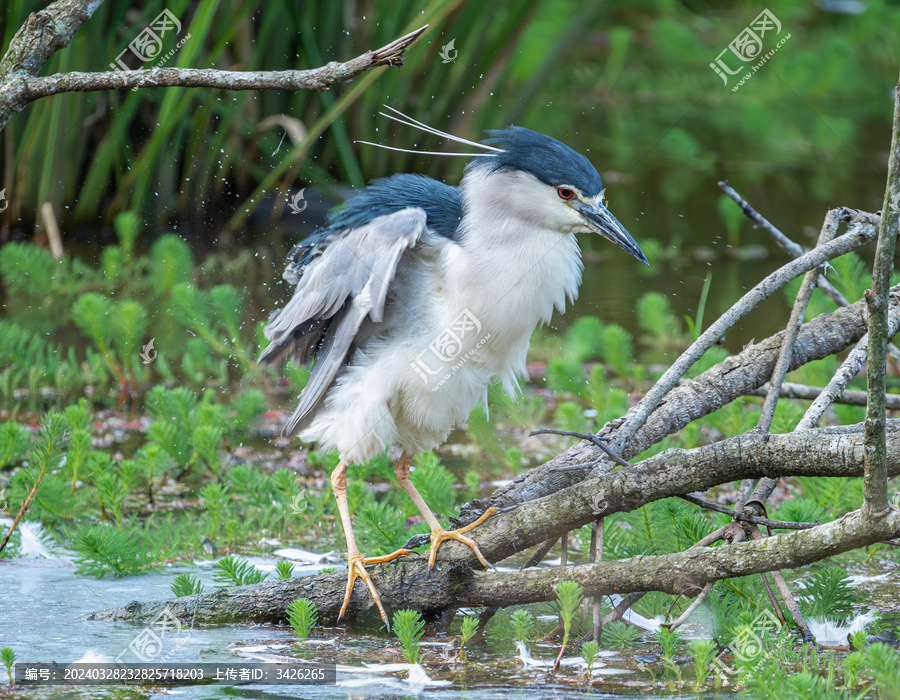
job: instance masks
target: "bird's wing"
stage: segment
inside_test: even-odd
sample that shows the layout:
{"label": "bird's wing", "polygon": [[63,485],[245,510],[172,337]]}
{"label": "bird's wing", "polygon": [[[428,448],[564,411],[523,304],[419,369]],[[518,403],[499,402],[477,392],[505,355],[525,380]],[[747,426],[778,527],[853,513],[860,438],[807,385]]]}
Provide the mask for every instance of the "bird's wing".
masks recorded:
{"label": "bird's wing", "polygon": [[285,436],[292,434],[323,398],[343,363],[354,339],[366,316],[377,323],[383,319],[385,301],[399,261],[405,251],[415,246],[426,229],[426,214],[421,208],[407,208],[372,220],[358,227],[327,231],[294,248],[284,275],[286,280],[297,285],[294,295],[284,308],[273,316],[263,333],[271,344],[260,354],[259,363],[272,364],[292,356],[298,364],[303,364],[314,356],[315,360],[309,380],[301,394],[299,404],[284,431]]}

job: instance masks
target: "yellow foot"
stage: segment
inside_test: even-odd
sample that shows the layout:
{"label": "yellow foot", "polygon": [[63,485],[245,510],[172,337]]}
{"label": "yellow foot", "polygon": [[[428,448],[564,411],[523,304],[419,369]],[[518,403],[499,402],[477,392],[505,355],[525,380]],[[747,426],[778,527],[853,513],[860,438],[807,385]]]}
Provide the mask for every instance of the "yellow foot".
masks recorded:
{"label": "yellow foot", "polygon": [[488,518],[498,511],[494,508],[490,506],[475,522],[453,531],[446,531],[442,529],[433,530],[431,533],[431,546],[429,560],[429,567],[430,571],[434,567],[437,553],[442,543],[448,540],[455,540],[469,547],[475,554],[481,563],[487,568],[493,568],[491,564],[487,561],[481,553],[475,541],[470,538],[464,536],[464,534],[479,526]]}
{"label": "yellow foot", "polygon": [[365,567],[369,565],[388,562],[403,555],[412,554],[411,550],[401,549],[388,555],[367,558],[358,552],[348,554],[348,577],[346,590],[342,606],[338,616],[338,623],[342,619],[350,601],[356,579],[361,578],[365,583],[372,595],[374,601],[385,624],[390,632],[390,624],[379,595]]}

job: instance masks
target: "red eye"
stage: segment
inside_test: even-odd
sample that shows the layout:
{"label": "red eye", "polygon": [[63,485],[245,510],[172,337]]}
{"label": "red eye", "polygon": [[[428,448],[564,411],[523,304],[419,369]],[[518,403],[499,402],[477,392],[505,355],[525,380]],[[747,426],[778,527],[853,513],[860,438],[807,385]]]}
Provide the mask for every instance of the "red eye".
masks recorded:
{"label": "red eye", "polygon": [[567,200],[571,199],[574,195],[574,193],[571,189],[560,187],[558,190],[558,194],[562,199]]}

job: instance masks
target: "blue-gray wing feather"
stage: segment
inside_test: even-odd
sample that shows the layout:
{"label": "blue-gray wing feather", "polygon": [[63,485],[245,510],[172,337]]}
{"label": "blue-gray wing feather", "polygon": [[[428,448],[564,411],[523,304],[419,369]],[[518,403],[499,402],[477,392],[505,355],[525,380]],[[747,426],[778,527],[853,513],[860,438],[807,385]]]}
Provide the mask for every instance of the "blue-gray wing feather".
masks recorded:
{"label": "blue-gray wing feather", "polygon": [[325,395],[345,361],[354,339],[366,317],[378,323],[383,319],[385,302],[400,259],[405,251],[415,246],[426,230],[426,212],[419,208],[408,208],[386,215],[377,217],[357,227],[338,230],[329,229],[301,244],[292,251],[284,277],[287,281],[296,285],[295,293],[286,306],[272,317],[264,332],[270,343],[260,356],[259,363],[272,364],[293,357],[296,364],[304,364],[314,356],[315,360],[308,383],[301,394],[299,404],[284,431],[289,436],[312,416],[312,412]]}

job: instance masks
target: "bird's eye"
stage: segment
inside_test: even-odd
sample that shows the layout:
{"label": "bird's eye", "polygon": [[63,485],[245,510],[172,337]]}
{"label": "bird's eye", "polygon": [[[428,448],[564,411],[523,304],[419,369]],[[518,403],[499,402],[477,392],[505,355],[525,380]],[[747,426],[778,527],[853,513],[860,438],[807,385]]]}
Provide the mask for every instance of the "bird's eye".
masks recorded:
{"label": "bird's eye", "polygon": [[571,199],[574,195],[573,190],[561,186],[558,190],[558,194],[562,199],[567,200]]}

